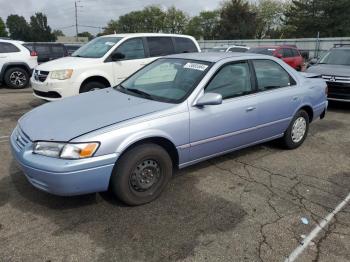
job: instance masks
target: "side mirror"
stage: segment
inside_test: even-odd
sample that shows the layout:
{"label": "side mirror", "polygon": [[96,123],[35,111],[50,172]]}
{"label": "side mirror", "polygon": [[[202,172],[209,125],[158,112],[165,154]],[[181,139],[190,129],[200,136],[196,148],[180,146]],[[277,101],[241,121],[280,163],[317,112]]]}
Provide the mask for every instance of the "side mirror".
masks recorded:
{"label": "side mirror", "polygon": [[113,53],[111,57],[112,61],[117,61],[125,59],[125,55],[121,53],[117,52],[115,53]]}
{"label": "side mirror", "polygon": [[309,64],[313,65],[317,63],[318,59],[316,58],[312,58],[309,62]]}
{"label": "side mirror", "polygon": [[201,107],[201,106],[212,105],[217,105],[222,104],[222,96],[221,94],[213,93],[205,93],[203,96],[198,99],[195,105]]}

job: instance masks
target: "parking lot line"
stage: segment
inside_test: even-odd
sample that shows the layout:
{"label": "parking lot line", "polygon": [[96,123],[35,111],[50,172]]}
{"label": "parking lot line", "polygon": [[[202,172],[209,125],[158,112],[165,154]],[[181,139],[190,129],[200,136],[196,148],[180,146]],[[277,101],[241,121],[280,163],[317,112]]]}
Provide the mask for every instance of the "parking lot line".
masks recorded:
{"label": "parking lot line", "polygon": [[285,261],[286,262],[291,262],[295,261],[310,244],[313,239],[326,227],[337,213],[341,211],[350,200],[350,192],[345,199],[330,213],[323,219],[322,219],[320,223],[316,225],[316,226],[304,240],[289,256]]}
{"label": "parking lot line", "polygon": [[0,136],[0,139],[7,138],[10,136]]}

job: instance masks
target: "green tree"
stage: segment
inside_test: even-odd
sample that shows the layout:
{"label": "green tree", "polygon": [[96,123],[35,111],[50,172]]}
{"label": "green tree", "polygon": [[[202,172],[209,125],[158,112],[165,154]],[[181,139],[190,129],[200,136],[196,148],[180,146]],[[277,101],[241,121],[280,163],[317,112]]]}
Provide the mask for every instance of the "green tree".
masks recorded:
{"label": "green tree", "polygon": [[283,23],[282,19],[284,14],[286,10],[287,4],[278,0],[260,0],[255,7],[257,15],[257,19],[256,38],[262,39],[263,38],[272,38],[279,34]]}
{"label": "green tree", "polygon": [[78,33],[78,37],[88,37],[89,40],[93,39],[94,36],[90,33],[86,31],[84,32]]}
{"label": "green tree", "polygon": [[163,31],[168,33],[172,33],[179,34],[184,33],[189,19],[188,15],[184,12],[178,9],[177,10],[174,6],[169,8],[166,12]]}
{"label": "green tree", "polygon": [[285,15],[284,24],[285,24],[284,31],[284,36],[289,37],[315,37],[320,31],[320,35],[324,37],[335,37],[350,36],[350,18],[349,14],[350,2],[349,0],[292,0],[292,1]]}
{"label": "green tree", "polygon": [[9,15],[6,21],[6,25],[8,29],[10,37],[15,40],[30,41],[31,41],[31,38],[30,27],[27,22],[23,16],[13,15]]}
{"label": "green tree", "polygon": [[256,33],[257,15],[250,4],[245,0],[228,0],[223,3],[220,12],[220,21],[218,29],[218,38],[223,39],[245,39],[254,38]]}
{"label": "green tree", "polygon": [[48,42],[56,40],[56,38],[54,34],[52,34],[50,26],[48,26],[47,21],[47,16],[42,13],[36,13],[35,15],[30,17],[30,29],[32,37],[32,41],[41,42],[43,42],[48,41]]}
{"label": "green tree", "polygon": [[5,24],[1,17],[0,18],[0,37],[7,37],[8,35],[8,33],[7,33]]}
{"label": "green tree", "polygon": [[53,30],[52,33],[56,38],[57,40],[57,37],[63,37],[66,35],[61,31],[63,30]]}
{"label": "green tree", "polygon": [[191,18],[187,24],[186,33],[187,34],[191,35],[198,39],[201,37],[208,40],[215,39],[217,36],[217,31],[220,19],[220,14],[218,10],[214,10],[216,11],[203,11],[197,16]]}

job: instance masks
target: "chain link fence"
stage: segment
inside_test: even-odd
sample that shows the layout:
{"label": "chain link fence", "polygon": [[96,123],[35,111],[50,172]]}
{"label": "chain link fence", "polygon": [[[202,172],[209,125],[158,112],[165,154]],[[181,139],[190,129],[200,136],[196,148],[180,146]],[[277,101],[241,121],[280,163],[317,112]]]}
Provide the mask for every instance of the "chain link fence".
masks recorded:
{"label": "chain link fence", "polygon": [[289,39],[265,39],[243,40],[199,40],[198,42],[203,51],[211,48],[220,46],[241,45],[252,47],[274,45],[296,45],[303,53],[308,55],[308,58],[320,57],[328,50],[333,47],[337,45],[346,45],[350,46],[350,37],[342,37],[338,38],[311,38]]}

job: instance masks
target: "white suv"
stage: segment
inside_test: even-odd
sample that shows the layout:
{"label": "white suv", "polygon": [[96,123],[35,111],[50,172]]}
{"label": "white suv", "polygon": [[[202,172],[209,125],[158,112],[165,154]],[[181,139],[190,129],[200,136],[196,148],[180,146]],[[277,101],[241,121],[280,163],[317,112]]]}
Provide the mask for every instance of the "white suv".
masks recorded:
{"label": "white suv", "polygon": [[11,40],[6,40],[0,39],[0,82],[5,82],[8,87],[17,89],[26,87],[28,85],[30,77],[34,67],[37,66],[37,53],[31,51],[24,46],[23,47],[24,42]]}
{"label": "white suv", "polygon": [[193,37],[183,35],[157,34],[144,33],[140,34],[120,34],[108,35],[96,38],[74,52],[71,57],[67,57],[41,64],[35,68],[31,81],[35,96],[47,100],[55,100],[71,96],[77,95],[81,93],[95,90],[117,85],[127,77],[138,70],[145,65],[153,61],[158,57],[176,53],[193,52],[200,52],[200,47]]}

